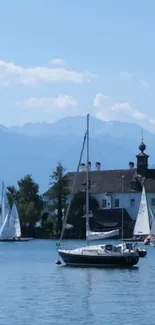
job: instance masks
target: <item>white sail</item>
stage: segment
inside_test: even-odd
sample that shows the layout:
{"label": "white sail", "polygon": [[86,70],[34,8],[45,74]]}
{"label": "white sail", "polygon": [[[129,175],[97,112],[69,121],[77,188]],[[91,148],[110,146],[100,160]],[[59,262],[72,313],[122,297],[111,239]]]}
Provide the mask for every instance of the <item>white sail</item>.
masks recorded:
{"label": "white sail", "polygon": [[136,235],[146,235],[150,234],[150,225],[149,214],[147,202],[145,189],[143,185],[143,188],[141,198],[138,214],[137,219],[135,225],[133,234]]}
{"label": "white sail", "polygon": [[112,237],[119,235],[119,229],[115,229],[117,230],[113,230],[105,232],[94,232],[89,230],[86,232],[86,236],[87,240],[97,240],[104,239]]}
{"label": "white sail", "polygon": [[155,217],[153,213],[151,208],[149,206],[150,218],[150,226],[151,230],[150,233],[151,235],[155,235]]}
{"label": "white sail", "polygon": [[10,209],[10,207],[7,195],[6,189],[3,181],[2,188],[2,198],[1,213],[1,225],[2,225]]}
{"label": "white sail", "polygon": [[0,230],[0,239],[3,240],[7,240],[12,239],[12,230],[9,225],[10,214],[9,210],[6,216],[2,226]]}
{"label": "white sail", "polygon": [[17,238],[21,237],[21,230],[19,216],[17,208],[15,203],[13,203],[12,208],[10,213],[9,226],[11,230],[12,236],[12,238]]}

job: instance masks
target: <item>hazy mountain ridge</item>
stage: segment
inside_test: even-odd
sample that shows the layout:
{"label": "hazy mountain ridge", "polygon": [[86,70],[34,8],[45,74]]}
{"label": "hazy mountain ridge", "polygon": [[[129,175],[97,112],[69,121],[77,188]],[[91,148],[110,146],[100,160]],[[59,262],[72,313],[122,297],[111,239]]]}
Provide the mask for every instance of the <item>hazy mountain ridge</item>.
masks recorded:
{"label": "hazy mountain ridge", "polygon": [[[41,186],[41,192],[47,189],[49,182],[49,177],[59,160],[63,163],[67,170],[75,170],[77,165],[83,140],[83,136],[86,129],[86,117],[70,117],[62,119],[53,124],[45,123],[28,123],[23,126],[6,127],[0,124],[1,159],[0,160],[0,178],[5,180],[7,184],[15,184],[18,179],[28,173],[32,174],[35,179]],[[136,159],[135,155],[139,152],[138,146],[140,143],[141,131],[141,127],[135,124],[118,122],[117,121],[109,122],[102,121],[91,117],[90,120],[90,159],[92,163],[92,167],[94,170],[96,161],[101,161],[101,168],[108,169],[128,168],[128,162],[133,160],[136,164]],[[155,141],[155,135],[147,131],[144,131],[144,142],[148,147],[147,151],[150,155],[149,164],[152,165],[155,161],[154,145]]]}

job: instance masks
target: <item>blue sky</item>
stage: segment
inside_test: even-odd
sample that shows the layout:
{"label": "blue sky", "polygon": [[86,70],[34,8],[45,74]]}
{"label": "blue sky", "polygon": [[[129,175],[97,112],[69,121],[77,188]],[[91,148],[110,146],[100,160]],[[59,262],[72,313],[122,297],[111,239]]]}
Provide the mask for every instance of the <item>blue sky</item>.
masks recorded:
{"label": "blue sky", "polygon": [[135,122],[154,132],[155,120],[155,99],[154,95],[155,83],[155,21],[154,17],[155,7],[155,2],[150,0],[96,0],[43,0],[24,1],[18,0],[6,0],[0,2],[0,28],[1,32],[0,47],[0,80],[1,116],[0,123],[5,125],[22,124],[29,122],[39,122],[44,121],[53,122],[60,118],[71,115],[80,115],[85,114],[89,111],[92,115],[102,119]]}

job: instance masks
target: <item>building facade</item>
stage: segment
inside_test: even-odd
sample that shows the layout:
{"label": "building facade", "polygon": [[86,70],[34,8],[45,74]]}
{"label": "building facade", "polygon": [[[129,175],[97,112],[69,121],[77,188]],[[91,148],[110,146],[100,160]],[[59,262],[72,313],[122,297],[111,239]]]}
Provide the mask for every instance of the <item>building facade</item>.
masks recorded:
{"label": "building facade", "polygon": [[[144,184],[147,196],[148,204],[150,205],[153,212],[155,211],[155,169],[149,169],[148,164],[149,156],[145,153],[146,147],[142,139],[141,143],[139,147],[139,152],[136,156],[137,162],[136,168],[133,162],[129,162],[129,166],[128,169],[118,170],[101,170],[101,166],[100,162],[97,162],[94,171],[91,167],[91,163],[89,163],[89,171],[90,191],[91,195],[95,197],[99,204],[99,209],[100,219],[99,223],[102,224],[102,228],[106,228],[105,224],[110,223],[112,224],[115,218],[116,227],[121,223],[121,215],[120,210],[124,209],[125,214],[129,220],[130,219],[135,222],[137,216],[140,203],[142,188]],[[82,163],[80,172],[78,174],[76,183],[75,188],[75,193],[79,191],[85,191],[86,178],[85,165],[86,164]],[[49,190],[43,195],[45,204],[45,210],[47,213],[52,202],[50,199]],[[67,175],[69,182],[69,190],[71,190],[72,185],[75,174],[75,172],[69,172]]]}

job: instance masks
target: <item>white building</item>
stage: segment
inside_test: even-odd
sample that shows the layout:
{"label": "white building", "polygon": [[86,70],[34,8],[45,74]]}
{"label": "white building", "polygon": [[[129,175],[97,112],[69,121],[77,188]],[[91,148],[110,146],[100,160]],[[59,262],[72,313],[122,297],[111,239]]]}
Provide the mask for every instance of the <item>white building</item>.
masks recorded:
{"label": "white building", "polygon": [[[110,228],[110,222],[117,225],[121,223],[121,219],[122,207],[128,219],[135,221],[137,216],[139,206],[141,197],[141,190],[144,183],[148,202],[154,212],[155,207],[155,169],[148,169],[148,160],[149,156],[144,152],[146,148],[142,138],[142,141],[139,147],[140,153],[136,156],[137,160],[137,164],[136,169],[133,162],[129,162],[129,168],[122,170],[101,170],[101,165],[97,161],[95,170],[92,170],[90,162],[90,182],[91,184],[90,189],[90,193],[96,198],[99,203],[100,210],[99,213],[99,223],[105,228],[108,223]],[[81,170],[78,175],[75,189],[75,193],[81,190],[84,190],[86,178],[85,166],[83,163],[81,166]],[[49,191],[44,194],[44,200],[46,203],[46,211],[48,211],[48,207],[52,204],[48,195]],[[69,172],[67,176],[69,180],[70,188],[71,188],[75,174],[75,172]]]}

